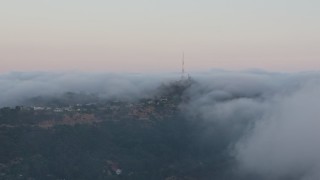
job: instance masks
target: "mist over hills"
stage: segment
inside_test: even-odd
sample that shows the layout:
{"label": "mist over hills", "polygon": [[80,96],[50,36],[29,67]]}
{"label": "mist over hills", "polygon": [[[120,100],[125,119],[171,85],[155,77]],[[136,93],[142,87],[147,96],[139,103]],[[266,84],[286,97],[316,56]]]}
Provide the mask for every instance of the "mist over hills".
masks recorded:
{"label": "mist over hills", "polygon": [[[123,177],[113,176],[102,176],[97,179],[105,179],[119,178],[130,179],[138,178],[153,179],[164,179],[172,177],[178,179],[258,179],[275,180],[279,179],[310,180],[316,180],[320,178],[320,142],[319,138],[320,120],[320,73],[274,73],[259,71],[240,72],[213,71],[192,73],[192,82],[186,86],[179,86],[180,78],[177,74],[160,75],[132,74],[118,75],[112,74],[68,73],[12,73],[0,75],[0,103],[1,107],[12,106],[64,106],[91,103],[105,103],[109,101],[118,100],[122,102],[138,103],[143,99],[155,99],[163,97],[175,99],[172,104],[176,105],[178,110],[162,121],[154,119],[155,124],[146,129],[139,126],[139,121],[128,121],[128,124],[120,122],[113,123],[106,121],[102,127],[97,127],[100,134],[95,136],[102,139],[96,143],[96,148],[92,145],[87,149],[98,154],[93,157],[109,157],[99,151],[104,148],[110,154],[114,153],[108,146],[125,150],[129,145],[117,145],[118,142],[131,144],[126,153],[115,153],[112,158],[130,164],[128,159],[132,158],[131,164],[139,163],[144,165],[148,174],[143,174],[143,170],[136,169],[137,174],[129,176],[130,172],[124,172]],[[133,141],[130,136],[140,139],[142,143],[153,144],[155,148],[163,147],[163,151],[157,151],[147,146],[139,149]],[[106,133],[110,126],[128,134],[123,135],[121,140],[116,136]],[[95,132],[95,126],[81,125],[83,129],[79,131],[78,126],[70,128],[76,132]],[[54,132],[58,132],[67,136],[69,130],[57,125]],[[46,155],[37,150],[38,154],[47,161],[50,153]],[[104,138],[113,145],[100,146]],[[63,178],[66,174],[53,173],[54,178]],[[129,152],[133,147],[138,149],[141,154]],[[155,154],[168,160],[160,163]],[[46,136],[52,138],[59,135],[52,132]],[[5,157],[11,149],[7,149],[0,154]],[[51,145],[44,140],[39,140],[39,144]],[[91,159],[95,167],[101,162]],[[2,126],[3,135],[10,131]],[[8,164],[8,160],[4,158],[0,164]],[[91,134],[86,134],[82,138],[95,137]],[[161,173],[153,170],[164,168]],[[154,106],[157,112],[161,106]],[[80,152],[81,156],[91,154]],[[38,130],[46,134],[48,130]],[[81,138],[77,145],[82,146]],[[68,135],[78,137],[77,133]],[[23,140],[29,142],[32,138]],[[53,153],[63,153],[57,150]],[[160,164],[151,167],[151,164]],[[85,161],[79,164],[86,164]],[[64,141],[68,143],[73,141]]]}

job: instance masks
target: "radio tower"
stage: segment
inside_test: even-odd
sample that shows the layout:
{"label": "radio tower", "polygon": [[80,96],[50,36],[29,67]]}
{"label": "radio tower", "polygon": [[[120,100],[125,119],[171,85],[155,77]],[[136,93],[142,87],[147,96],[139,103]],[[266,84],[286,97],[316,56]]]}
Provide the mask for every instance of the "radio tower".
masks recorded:
{"label": "radio tower", "polygon": [[184,57],[184,53],[183,51],[182,58],[182,69],[181,76],[181,80],[182,82],[185,78],[185,66]]}

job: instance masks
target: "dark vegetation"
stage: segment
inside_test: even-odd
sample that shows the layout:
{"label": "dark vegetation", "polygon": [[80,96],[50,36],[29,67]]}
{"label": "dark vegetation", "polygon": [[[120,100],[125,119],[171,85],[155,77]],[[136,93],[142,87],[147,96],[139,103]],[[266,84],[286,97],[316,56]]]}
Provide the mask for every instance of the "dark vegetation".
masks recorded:
{"label": "dark vegetation", "polygon": [[[195,121],[185,117],[182,110],[169,111],[172,106],[158,104],[155,111],[162,112],[172,112],[169,116],[162,115],[154,116],[148,121],[142,120],[137,117],[117,116],[113,117],[105,115],[96,109],[91,109],[90,113],[97,114],[96,117],[104,117],[103,121],[86,124],[78,124],[72,125],[58,124],[48,128],[44,128],[37,126],[42,120],[60,118],[66,114],[42,113],[23,110],[19,107],[13,108],[1,108],[0,113],[0,179],[34,179],[38,180],[46,179],[50,180],[63,179],[69,180],[116,179],[150,180],[165,179],[169,180],[188,179],[231,179],[230,170],[232,160],[226,152],[229,144],[223,141],[223,133],[219,131],[204,135],[202,132],[204,128]],[[180,103],[188,99],[182,95],[185,88],[180,85],[170,87],[162,87],[166,97],[172,97],[175,103]],[[116,174],[111,167],[110,162],[118,165],[122,171],[120,175]]]}

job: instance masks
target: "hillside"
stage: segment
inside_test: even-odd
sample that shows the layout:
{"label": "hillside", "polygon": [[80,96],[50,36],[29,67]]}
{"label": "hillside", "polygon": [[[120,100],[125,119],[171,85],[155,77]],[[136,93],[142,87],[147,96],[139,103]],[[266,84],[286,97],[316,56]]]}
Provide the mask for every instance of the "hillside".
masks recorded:
{"label": "hillside", "polygon": [[[7,107],[0,110],[0,179],[78,179],[137,179],[141,180],[164,179],[168,180],[189,179],[212,179],[208,177],[228,178],[229,161],[233,160],[222,152],[228,144],[218,143],[213,145],[211,142],[201,141],[200,131],[203,128],[184,116],[184,110],[180,108],[181,104],[188,103],[188,98],[183,94],[191,84],[176,82],[159,87],[159,91],[153,98],[145,98],[132,102],[116,100],[107,100],[83,104],[67,103],[67,100],[59,106],[50,102],[46,104],[42,102],[33,106],[24,106],[12,108]],[[78,96],[69,92],[69,96]]]}

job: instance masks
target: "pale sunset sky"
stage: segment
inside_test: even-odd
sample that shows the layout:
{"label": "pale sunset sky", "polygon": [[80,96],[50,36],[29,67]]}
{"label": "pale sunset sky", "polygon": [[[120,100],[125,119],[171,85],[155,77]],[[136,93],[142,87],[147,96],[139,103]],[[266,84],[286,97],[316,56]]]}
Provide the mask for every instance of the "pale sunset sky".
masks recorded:
{"label": "pale sunset sky", "polygon": [[88,71],[127,72],[174,72],[180,70],[182,52],[185,52],[186,67],[189,71],[198,70],[217,69],[239,70],[255,68],[276,71],[304,71],[320,69],[320,0],[2,0],[0,4],[0,73],[15,71],[67,71],[71,70]]}

